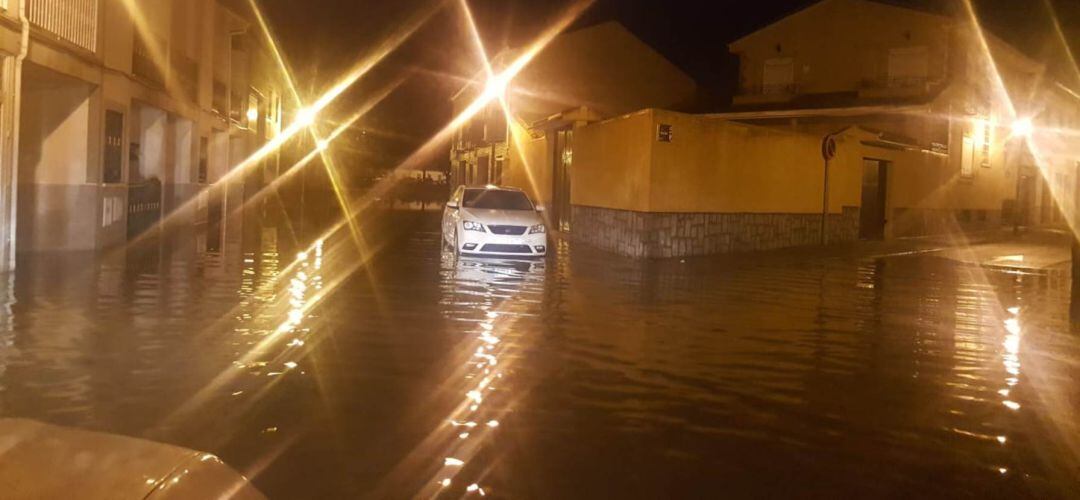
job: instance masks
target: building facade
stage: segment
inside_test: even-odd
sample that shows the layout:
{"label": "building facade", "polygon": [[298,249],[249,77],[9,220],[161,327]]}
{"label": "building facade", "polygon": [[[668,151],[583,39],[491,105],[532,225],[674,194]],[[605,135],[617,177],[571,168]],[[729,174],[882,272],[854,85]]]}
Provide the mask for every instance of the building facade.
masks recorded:
{"label": "building facade", "polygon": [[[450,151],[451,185],[504,184],[523,188],[538,202],[547,206],[555,219],[568,221],[571,216],[569,164],[563,161],[572,157],[574,128],[647,107],[679,108],[691,105],[697,96],[697,86],[692,79],[654,50],[617,23],[610,22],[559,35],[517,76],[504,98],[494,102],[457,131]],[[481,83],[465,85],[453,98],[455,114],[466,107],[480,90]],[[497,68],[513,58],[518,51],[510,50],[498,55],[492,63]]]}
{"label": "building facade", "polygon": [[[734,99],[735,112],[724,115],[727,119],[821,136],[846,127],[859,127],[879,134],[879,139],[861,142],[864,158],[880,160],[880,166],[868,165],[866,176],[880,175],[881,200],[866,200],[884,206],[883,235],[893,237],[998,227],[1004,224],[1025,225],[1062,223],[1061,200],[1074,207],[1077,150],[1064,130],[1080,127],[1080,101],[1072,90],[1056,82],[1046,67],[980,27],[966,11],[951,16],[914,10],[866,0],[825,0],[732,43],[728,49],[740,59],[739,94]],[[922,151],[926,154],[904,159],[893,159],[891,151]]]}
{"label": "building facade", "polygon": [[[1046,68],[977,26],[968,16],[924,12],[866,0],[824,0],[732,43],[728,49],[740,58],[739,90],[728,113],[690,114],[667,110],[662,103],[623,113],[599,113],[584,99],[565,104],[565,111],[537,120],[510,119],[501,182],[527,189],[550,208],[551,223],[577,241],[633,257],[671,257],[766,249],[844,241],[978,231],[1010,226],[1060,223],[1076,209],[1077,141],[1067,131],[1080,126],[1080,100],[1074,91],[1052,80]],[[599,70],[570,66],[549,71],[563,75],[563,86],[618,89],[620,82],[598,79]],[[516,92],[535,96],[530,80],[515,80]]]}
{"label": "building facade", "polygon": [[[125,244],[166,220],[180,228],[207,224],[206,247],[220,244],[229,207],[242,203],[242,183],[216,183],[235,165],[281,129],[283,85],[245,2],[218,0],[9,0],[0,3],[0,79],[3,83],[0,179],[0,261],[5,268],[13,267],[15,252],[62,251],[91,251]],[[274,157],[268,159],[264,168],[273,168]]]}

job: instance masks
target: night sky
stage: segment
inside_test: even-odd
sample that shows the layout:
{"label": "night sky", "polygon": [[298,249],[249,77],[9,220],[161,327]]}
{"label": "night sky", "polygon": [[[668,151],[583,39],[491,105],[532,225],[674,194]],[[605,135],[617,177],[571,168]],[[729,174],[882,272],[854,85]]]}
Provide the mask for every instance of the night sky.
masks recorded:
{"label": "night sky", "polygon": [[[342,102],[341,115],[376,90],[402,77],[405,83],[366,118],[362,127],[383,134],[390,149],[407,153],[450,120],[449,97],[461,86],[460,80],[481,69],[463,24],[458,0],[311,0],[260,0],[302,87],[312,93],[327,86],[378,43],[413,17],[428,10],[435,12],[407,42],[377,66]],[[815,2],[811,0],[694,1],[678,0],[598,0],[574,26],[581,27],[615,19],[697,80],[714,98],[711,107],[723,107],[734,86],[737,63],[727,52],[727,43]],[[1033,57],[1047,61],[1064,60],[1062,46],[1053,39],[1049,10],[1045,0],[974,0],[978,14],[986,26]],[[569,2],[534,0],[470,0],[469,5],[478,21],[490,56],[503,48],[523,44],[554,19]],[[1080,0],[1051,0],[1069,40],[1080,40]],[[946,11],[960,4],[949,0],[896,0],[889,3]],[[1059,67],[1061,78],[1067,82],[1071,72]]]}

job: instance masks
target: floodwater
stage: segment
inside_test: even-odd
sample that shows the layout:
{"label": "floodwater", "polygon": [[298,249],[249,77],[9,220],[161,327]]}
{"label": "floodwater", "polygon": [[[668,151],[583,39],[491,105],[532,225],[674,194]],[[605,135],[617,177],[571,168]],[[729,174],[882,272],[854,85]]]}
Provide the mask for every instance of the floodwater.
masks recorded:
{"label": "floodwater", "polygon": [[219,253],[165,251],[106,257],[40,256],[27,259],[0,287],[0,414],[147,438],[217,453],[272,498],[340,498],[491,497],[495,498],[894,497],[1080,497],[1080,337],[1069,325],[1070,280],[1065,270],[1031,271],[971,266],[925,253],[876,258],[855,250],[838,255],[798,252],[666,262],[638,262],[558,243],[548,260],[531,262],[459,260],[441,251],[438,234],[420,230],[368,257],[347,241],[325,242],[302,253],[271,228]]}

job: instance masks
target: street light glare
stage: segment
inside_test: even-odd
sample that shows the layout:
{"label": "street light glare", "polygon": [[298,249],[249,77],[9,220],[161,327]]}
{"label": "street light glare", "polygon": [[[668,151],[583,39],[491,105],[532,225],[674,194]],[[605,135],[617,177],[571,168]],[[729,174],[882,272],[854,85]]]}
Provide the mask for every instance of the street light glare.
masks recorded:
{"label": "street light glare", "polygon": [[310,126],[315,122],[316,112],[313,108],[307,107],[298,110],[296,120],[297,125],[302,127],[306,127]]}
{"label": "street light glare", "polygon": [[505,95],[511,79],[517,75],[505,73],[489,78],[484,94],[490,100],[503,98]]}
{"label": "street light glare", "polygon": [[1012,123],[1012,135],[1019,137],[1030,137],[1034,131],[1034,125],[1030,118],[1020,118]]}

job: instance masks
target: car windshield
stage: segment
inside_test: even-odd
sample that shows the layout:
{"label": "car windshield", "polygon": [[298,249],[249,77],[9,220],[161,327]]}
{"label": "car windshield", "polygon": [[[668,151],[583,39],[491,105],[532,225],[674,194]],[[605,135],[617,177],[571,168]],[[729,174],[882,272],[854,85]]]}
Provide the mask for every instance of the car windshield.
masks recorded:
{"label": "car windshield", "polygon": [[516,191],[489,189],[467,189],[463,194],[462,207],[467,208],[509,210],[533,210],[534,208],[532,204],[524,193]]}

